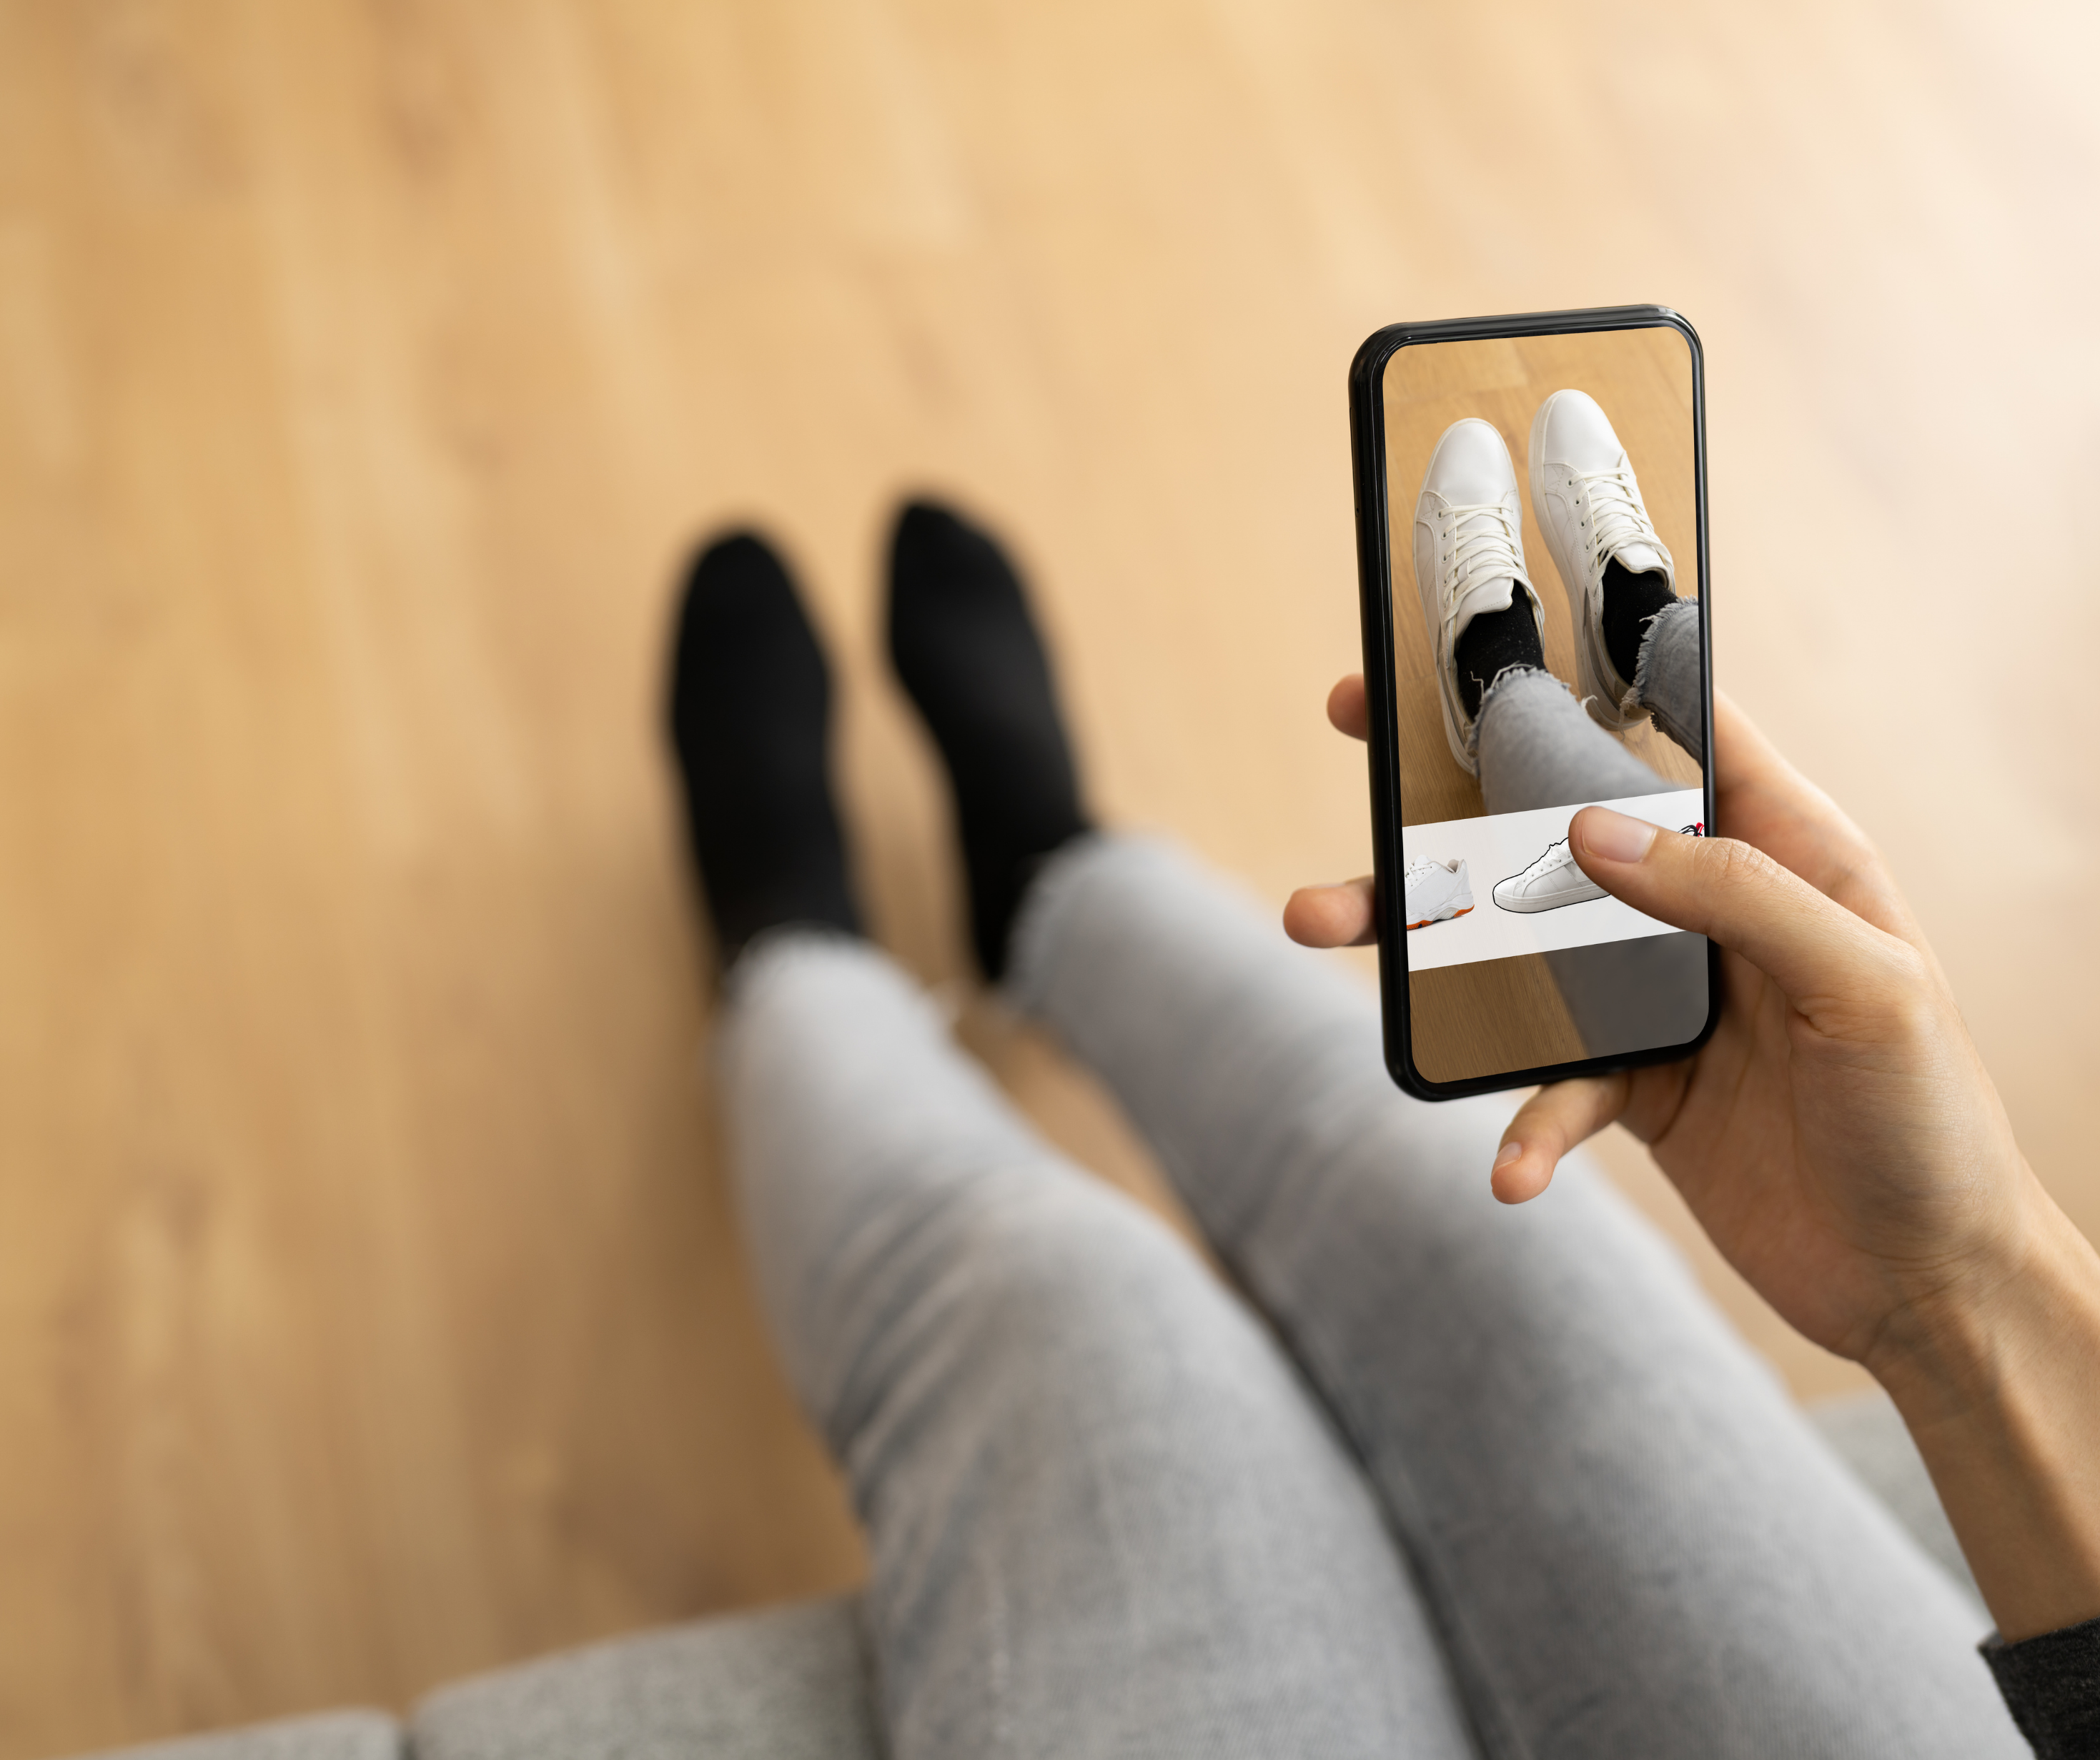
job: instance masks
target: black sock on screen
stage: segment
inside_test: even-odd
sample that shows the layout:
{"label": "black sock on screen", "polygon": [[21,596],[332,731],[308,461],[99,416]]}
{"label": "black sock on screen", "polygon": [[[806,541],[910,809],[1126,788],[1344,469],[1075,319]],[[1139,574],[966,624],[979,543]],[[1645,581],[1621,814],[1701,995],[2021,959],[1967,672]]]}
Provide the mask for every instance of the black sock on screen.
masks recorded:
{"label": "black sock on screen", "polygon": [[1485,692],[1502,671],[1515,665],[1544,668],[1545,658],[1533,605],[1521,588],[1515,590],[1508,609],[1476,614],[1458,640],[1454,651],[1458,681],[1467,715],[1477,717]]}
{"label": "black sock on screen", "polygon": [[1607,652],[1615,670],[1630,684],[1635,679],[1639,650],[1649,619],[1676,600],[1665,576],[1661,570],[1631,573],[1613,558],[1605,565],[1602,586],[1602,625]]}
{"label": "black sock on screen", "polygon": [[949,772],[968,891],[973,943],[981,968],[991,979],[1004,973],[1012,923],[1029,882],[1043,859],[1088,827],[1048,659],[1018,576],[995,541],[943,507],[920,500],[902,508],[891,543],[889,633],[893,664],[929,727]]}
{"label": "black sock on screen", "polygon": [[858,935],[862,927],[848,882],[844,843],[827,777],[830,686],[824,657],[783,564],[761,539],[741,532],[714,541],[693,562],[686,579],[673,657],[668,718],[683,779],[691,840],[724,969],[760,931],[789,922],[823,925]]}

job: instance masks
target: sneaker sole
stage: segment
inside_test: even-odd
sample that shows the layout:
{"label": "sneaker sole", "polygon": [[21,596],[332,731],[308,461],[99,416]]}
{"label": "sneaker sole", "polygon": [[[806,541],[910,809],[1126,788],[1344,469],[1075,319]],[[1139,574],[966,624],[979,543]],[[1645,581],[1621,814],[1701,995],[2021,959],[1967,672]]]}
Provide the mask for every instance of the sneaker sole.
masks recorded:
{"label": "sneaker sole", "polygon": [[1533,517],[1568,601],[1576,649],[1578,693],[1592,719],[1613,732],[1625,732],[1649,718],[1646,711],[1625,712],[1605,679],[1591,644],[1600,638],[1590,627],[1580,578],[1561,552],[1554,525],[1543,517],[1548,504],[1545,493],[1542,433],[1549,409],[1560,393],[1543,401],[1535,413],[1528,442],[1527,475]]}
{"label": "sneaker sole", "polygon": [[1474,907],[1469,905],[1458,910],[1442,912],[1405,925],[1406,931],[1414,931],[1444,920],[1454,920],[1466,914],[1469,914]]}
{"label": "sneaker sole", "polygon": [[1558,898],[1549,900],[1521,900],[1507,903],[1500,897],[1491,895],[1498,908],[1513,913],[1535,913],[1596,900],[1611,895],[1600,890],[1578,896]]}

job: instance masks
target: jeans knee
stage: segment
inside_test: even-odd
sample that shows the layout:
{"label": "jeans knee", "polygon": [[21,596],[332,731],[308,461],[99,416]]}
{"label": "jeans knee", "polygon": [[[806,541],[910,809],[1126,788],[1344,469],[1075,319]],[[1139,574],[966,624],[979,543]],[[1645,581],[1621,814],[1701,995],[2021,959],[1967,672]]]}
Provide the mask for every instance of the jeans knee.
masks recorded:
{"label": "jeans knee", "polygon": [[1096,1336],[1108,1342],[1136,1323],[1155,1324],[1186,1301],[1224,1292],[1194,1252],[1158,1219],[1110,1187],[1082,1178],[1012,1195],[974,1218],[964,1256],[972,1309],[990,1331],[1077,1342]]}

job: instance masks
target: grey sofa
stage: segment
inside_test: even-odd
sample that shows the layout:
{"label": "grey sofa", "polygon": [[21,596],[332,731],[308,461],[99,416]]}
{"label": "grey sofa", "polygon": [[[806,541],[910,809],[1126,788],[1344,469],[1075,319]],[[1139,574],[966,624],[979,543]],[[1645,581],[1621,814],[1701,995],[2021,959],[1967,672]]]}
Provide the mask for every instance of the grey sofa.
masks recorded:
{"label": "grey sofa", "polygon": [[[122,1760],[876,1760],[880,1753],[871,1683],[855,1599],[845,1597],[711,1619],[606,1643],[487,1674],[437,1690],[416,1708],[405,1727],[380,1711],[344,1710],[121,1750]],[[1916,1450],[1888,1401],[1872,1393],[1813,1406],[1810,1415],[1833,1449],[1935,1560],[1974,1598],[1974,1586]]]}

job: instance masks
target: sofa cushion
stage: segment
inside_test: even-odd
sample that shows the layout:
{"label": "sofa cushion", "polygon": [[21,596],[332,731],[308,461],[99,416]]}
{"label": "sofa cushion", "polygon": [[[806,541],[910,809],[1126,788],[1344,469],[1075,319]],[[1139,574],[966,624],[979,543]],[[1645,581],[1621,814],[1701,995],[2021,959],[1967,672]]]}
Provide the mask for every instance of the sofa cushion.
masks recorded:
{"label": "sofa cushion", "polygon": [[718,1618],[595,1645],[469,1679],[436,1691],[416,1709],[410,1738],[419,1760],[876,1760],[880,1751],[855,1598],[840,1598]]}
{"label": "sofa cushion", "polygon": [[[346,1709],[258,1724],[215,1733],[161,1741],[120,1750],[123,1760],[402,1760],[404,1750],[401,1729],[392,1718],[377,1711]],[[120,1751],[109,1749],[99,1760],[114,1760]]]}
{"label": "sofa cushion", "polygon": [[[606,1643],[470,1679],[435,1692],[415,1713],[407,1748],[393,1720],[375,1712],[338,1712],[124,1750],[123,1760],[401,1760],[411,1748],[416,1760],[876,1760],[880,1751],[857,1598],[845,1597],[716,1618]],[[1890,1401],[1877,1392],[1812,1406],[1808,1415],[1827,1441],[1912,1537],[1973,1595],[1974,1587],[1921,1459]]]}
{"label": "sofa cushion", "polygon": [[1921,1458],[1892,1401],[1877,1388],[1811,1405],[1807,1414],[1819,1431],[1880,1503],[1964,1591],[1980,1613],[1983,1606],[1980,1595]]}

